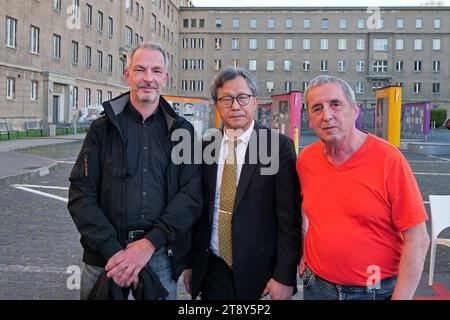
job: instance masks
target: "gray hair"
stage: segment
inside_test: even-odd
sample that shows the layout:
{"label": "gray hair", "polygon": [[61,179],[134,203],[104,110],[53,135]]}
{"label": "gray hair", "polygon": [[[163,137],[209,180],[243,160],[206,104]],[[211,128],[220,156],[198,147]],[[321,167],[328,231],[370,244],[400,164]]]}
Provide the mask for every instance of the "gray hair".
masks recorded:
{"label": "gray hair", "polygon": [[257,90],[256,79],[254,75],[250,72],[244,69],[228,66],[221,70],[213,79],[210,86],[211,94],[213,101],[216,102],[218,98],[217,93],[219,88],[223,87],[223,86],[226,81],[233,80],[239,77],[243,77],[247,82],[248,86],[250,89],[252,95],[257,96]]}
{"label": "gray hair", "polygon": [[163,55],[164,61],[164,66],[166,71],[168,70],[169,64],[169,55],[166,49],[159,43],[151,41],[147,41],[149,42],[144,42],[130,50],[127,55],[127,68],[131,67],[131,62],[134,55],[138,49],[145,49],[159,51]]}
{"label": "gray hair", "polygon": [[341,79],[333,76],[327,75],[319,75],[309,82],[309,83],[304,93],[304,100],[307,105],[307,98],[309,91],[310,90],[315,87],[321,85],[329,83],[335,83],[339,85],[343,91],[348,101],[352,106],[356,105],[356,100],[355,95],[353,90],[348,83]]}

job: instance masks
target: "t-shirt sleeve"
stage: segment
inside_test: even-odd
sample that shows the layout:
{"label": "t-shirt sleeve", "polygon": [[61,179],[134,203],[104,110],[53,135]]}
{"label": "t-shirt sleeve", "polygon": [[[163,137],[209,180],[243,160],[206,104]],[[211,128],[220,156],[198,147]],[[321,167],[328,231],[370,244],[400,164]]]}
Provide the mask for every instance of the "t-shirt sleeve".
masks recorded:
{"label": "t-shirt sleeve", "polygon": [[387,184],[388,190],[388,194],[392,211],[392,220],[397,229],[402,232],[428,219],[424,206],[422,197],[416,180],[406,159],[402,154],[398,153],[398,156],[393,157],[391,170],[389,171]]}

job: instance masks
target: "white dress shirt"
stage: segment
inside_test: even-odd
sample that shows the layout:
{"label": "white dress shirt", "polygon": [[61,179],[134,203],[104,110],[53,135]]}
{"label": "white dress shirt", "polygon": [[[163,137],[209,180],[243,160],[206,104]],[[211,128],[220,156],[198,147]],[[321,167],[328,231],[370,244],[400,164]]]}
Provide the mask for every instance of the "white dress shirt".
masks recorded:
{"label": "white dress shirt", "polygon": [[[220,191],[225,160],[228,150],[227,141],[231,139],[224,132],[223,138],[221,144],[220,153],[218,161],[214,207],[211,239],[210,248],[214,254],[220,256],[219,252],[218,233],[219,205],[220,207]],[[237,139],[236,154],[236,163],[237,165],[236,180],[237,178],[236,185],[237,187],[239,180],[242,169],[242,166],[245,160],[245,156],[250,138],[253,130],[254,124],[254,119],[249,128]]]}

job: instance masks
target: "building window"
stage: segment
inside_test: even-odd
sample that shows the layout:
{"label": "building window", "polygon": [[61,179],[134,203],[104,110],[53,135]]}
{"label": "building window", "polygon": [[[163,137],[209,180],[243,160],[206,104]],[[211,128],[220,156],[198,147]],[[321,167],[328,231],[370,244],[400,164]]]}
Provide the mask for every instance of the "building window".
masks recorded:
{"label": "building window", "polygon": [[274,71],[274,60],[267,60],[266,69],[268,71]]}
{"label": "building window", "polygon": [[219,71],[222,67],[222,61],[219,59],[215,59],[214,62],[214,70]]}
{"label": "building window", "polygon": [[388,39],[374,39],[374,51],[388,51]]}
{"label": "building window", "polygon": [[346,29],[347,27],[347,19],[340,19],[339,22],[339,28],[342,29]]}
{"label": "building window", "polygon": [[325,19],[322,19],[321,22],[321,28],[324,29],[328,29],[329,25],[329,21],[326,17]]}
{"label": "building window", "polygon": [[98,30],[99,32],[103,32],[103,12],[99,11],[98,10],[97,18],[98,26]]}
{"label": "building window", "polygon": [[[199,26],[200,28],[204,28],[205,26],[205,19],[201,18],[203,19],[199,19]],[[172,8],[171,11],[173,12]],[[173,17],[173,14],[172,15]]]}
{"label": "building window", "polygon": [[441,50],[441,39],[433,39],[432,46],[433,50]]}
{"label": "building window", "polygon": [[182,80],[181,83],[181,90],[183,91],[187,91],[187,80]]}
{"label": "building window", "polygon": [[191,19],[191,28],[196,28],[197,26],[197,22],[196,24],[197,20],[198,19]]}
{"label": "building window", "polygon": [[421,92],[421,83],[419,82],[414,82],[413,85],[413,91],[416,95],[417,94]]}
{"label": "building window", "polygon": [[292,90],[293,86],[293,82],[291,81],[285,81],[284,84],[284,91],[286,92],[290,92]]}
{"label": "building window", "polygon": [[87,46],[85,48],[85,64],[86,68],[90,68],[91,66],[91,47]]}
{"label": "building window", "polygon": [[239,68],[239,60],[237,59],[233,59],[230,61],[230,65],[235,68]]}
{"label": "building window", "polygon": [[402,72],[403,70],[403,61],[396,61],[396,71],[398,72]]}
{"label": "building window", "polygon": [[233,38],[232,41],[231,49],[236,50],[240,49],[239,48],[239,39],[235,38]]}
{"label": "building window", "polygon": [[285,50],[291,50],[292,48],[292,39],[285,39],[284,43],[285,45]]}
{"label": "building window", "polygon": [[338,72],[345,72],[347,68],[347,64],[345,60],[341,60],[339,61],[338,62]]}
{"label": "building window", "polygon": [[275,39],[267,39],[267,49],[270,50],[274,50],[275,48]]}
{"label": "building window", "polygon": [[74,109],[78,109],[78,87],[74,86],[73,88],[72,97],[72,108]]}
{"label": "building window", "polygon": [[270,17],[267,21],[267,28],[272,29],[276,28],[275,27],[275,19],[271,18]]}
{"label": "building window", "polygon": [[124,77],[126,66],[126,59],[123,58],[119,58],[119,75],[120,77]]}
{"label": "building window", "polygon": [[253,50],[257,49],[257,39],[249,39],[249,49]]}
{"label": "building window", "polygon": [[404,39],[396,39],[396,50],[404,50]]}
{"label": "building window", "polygon": [[222,47],[222,38],[215,38],[215,48],[216,50],[220,50]]}
{"label": "building window", "polygon": [[61,11],[61,0],[53,0],[53,9],[58,10],[56,11]]}
{"label": "building window", "polygon": [[198,39],[199,41],[199,46],[197,46],[201,49],[205,48],[204,47],[204,38],[200,38]]}
{"label": "building window", "polygon": [[86,88],[84,92],[84,108],[86,108],[90,106],[91,104],[91,89],[87,88]]}
{"label": "building window", "polygon": [[435,20],[434,18],[434,23],[433,25],[435,29],[440,29],[441,27],[441,20],[440,18],[436,18]]}
{"label": "building window", "polygon": [[215,20],[215,24],[216,28],[221,28],[222,26],[222,19],[220,18],[216,18]]}
{"label": "building window", "polygon": [[440,92],[440,83],[433,83],[432,86],[432,93],[435,94],[439,94]]}
{"label": "building window", "polygon": [[255,60],[249,60],[249,71],[256,71],[257,69],[257,61]]}
{"label": "building window", "polygon": [[365,27],[365,19],[358,19],[357,24],[358,29],[364,29]]}
{"label": "building window", "polygon": [[133,34],[133,30],[129,26],[125,26],[125,44],[129,46],[132,46],[133,44],[133,39],[132,41]]}
{"label": "building window", "polygon": [[361,51],[365,49],[365,39],[356,39],[356,50]]}
{"label": "building window", "polygon": [[102,100],[102,90],[97,90],[96,101],[96,106],[101,106],[103,101]]}
{"label": "building window", "polygon": [[198,59],[198,68],[199,70],[203,70],[204,68],[204,60],[202,59]]}
{"label": "building window", "polygon": [[423,27],[423,19],[421,18],[417,18],[416,21],[416,29],[422,29]]}
{"label": "building window", "polygon": [[194,49],[196,48],[196,38],[191,38],[191,48]]}
{"label": "building window", "polygon": [[361,94],[364,93],[364,83],[359,81],[356,84],[356,92],[357,94]]}
{"label": "building window", "polygon": [[266,82],[266,91],[269,92],[273,92],[274,90],[274,82],[270,81]]}
{"label": "building window", "polygon": [[92,6],[88,4],[86,4],[86,14],[85,21],[86,25],[91,26],[92,26]]}
{"label": "building window", "polygon": [[36,54],[38,54],[40,50],[40,42],[39,38],[40,34],[40,29],[34,26],[31,26],[30,31],[30,52]]}
{"label": "building window", "polygon": [[240,20],[237,18],[233,18],[232,21],[232,27],[233,29],[237,29],[240,28]]}
{"label": "building window", "polygon": [[252,29],[256,29],[257,27],[257,19],[253,18],[251,20],[250,18],[249,27]]}
{"label": "building window", "polygon": [[397,29],[404,29],[404,19],[402,18],[398,18],[396,21]]}
{"label": "building window", "polygon": [[361,60],[360,60],[356,62],[356,71],[359,72],[364,72],[365,70],[365,61]]}
{"label": "building window", "polygon": [[79,0],[72,0],[72,12],[71,14],[73,18],[74,19],[78,21],[80,18],[80,12],[79,7],[80,9]]}
{"label": "building window", "polygon": [[320,49],[323,50],[328,50],[328,39],[320,39]]}
{"label": "building window", "polygon": [[107,101],[112,100],[113,96],[113,95],[112,91],[107,91]]}
{"label": "building window", "polygon": [[6,98],[9,100],[11,100],[15,98],[15,79],[13,78],[7,78],[6,81],[7,81],[6,86]]}
{"label": "building window", "polygon": [[302,70],[305,71],[310,71],[310,69],[311,61],[309,60],[303,60],[302,63]]}
{"label": "building window", "polygon": [[310,29],[311,27],[311,19],[307,18],[309,19],[304,19],[303,22],[303,28],[306,29]]}
{"label": "building window", "polygon": [[288,72],[292,72],[293,68],[293,64],[292,60],[284,60],[284,71]]}
{"label": "building window", "polygon": [[109,54],[107,56],[107,69],[108,73],[112,73],[113,69],[113,56]]}
{"label": "building window", "polygon": [[78,58],[78,50],[79,46],[78,42],[72,41],[71,48],[71,58],[72,64],[78,64],[79,59]]}
{"label": "building window", "polygon": [[188,28],[189,26],[189,19],[183,19],[183,26],[184,28]]}
{"label": "building window", "polygon": [[382,18],[375,21],[377,22],[376,29],[383,29],[384,27],[384,19]]}
{"label": "building window", "polygon": [[196,68],[196,61],[195,59],[191,59],[190,62],[190,68],[191,70],[195,70]]}
{"label": "building window", "polygon": [[328,60],[321,60],[320,63],[320,71],[328,71]]}
{"label": "building window", "polygon": [[38,99],[38,82],[36,81],[31,81],[31,100],[33,101],[37,101]]}
{"label": "building window", "polygon": [[113,36],[114,28],[114,23],[112,18],[110,17],[108,17],[108,34],[111,38]]}
{"label": "building window", "polygon": [[6,34],[6,43],[7,47],[14,48],[16,48],[16,30],[17,20],[13,19],[14,18],[7,17]]}
{"label": "building window", "polygon": [[292,29],[293,27],[293,20],[291,18],[287,18],[285,21],[285,28],[288,29]]}
{"label": "building window", "polygon": [[415,39],[414,42],[414,50],[422,50],[422,39]]}
{"label": "building window", "polygon": [[53,58],[56,59],[60,59],[61,57],[61,36],[54,34],[53,37]]}
{"label": "building window", "polygon": [[197,90],[199,91],[203,91],[204,87],[203,83],[204,84],[205,83],[201,80],[197,81]]}
{"label": "building window", "polygon": [[386,60],[376,60],[374,63],[373,67],[373,71],[376,73],[387,73],[388,63],[388,61]]}
{"label": "building window", "polygon": [[187,70],[188,68],[188,59],[182,59],[182,70]]}
{"label": "building window", "polygon": [[303,50],[310,50],[311,48],[310,43],[310,39],[303,39]]}
{"label": "building window", "polygon": [[102,71],[103,65],[103,52],[99,50],[97,52],[97,69],[98,71]]}
{"label": "building window", "polygon": [[434,60],[433,63],[433,72],[440,72],[441,68],[441,62],[438,60]]}
{"label": "building window", "polygon": [[186,49],[187,48],[188,48],[189,43],[189,39],[187,38],[183,38],[182,41],[182,48]]}
{"label": "building window", "polygon": [[338,42],[338,50],[347,50],[347,40],[345,39],[339,39]]}
{"label": "building window", "polygon": [[421,60],[418,60],[414,61],[414,71],[417,72],[421,72],[422,70],[422,62]]}

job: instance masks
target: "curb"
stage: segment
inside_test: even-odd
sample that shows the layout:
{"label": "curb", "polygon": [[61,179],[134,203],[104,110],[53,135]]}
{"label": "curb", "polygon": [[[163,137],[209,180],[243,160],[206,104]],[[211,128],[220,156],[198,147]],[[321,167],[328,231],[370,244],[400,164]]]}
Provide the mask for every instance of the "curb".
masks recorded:
{"label": "curb", "polygon": [[26,182],[28,180],[35,177],[42,177],[56,170],[60,165],[58,162],[52,159],[48,158],[53,163],[49,166],[43,167],[25,172],[23,172],[0,178],[0,187]]}

